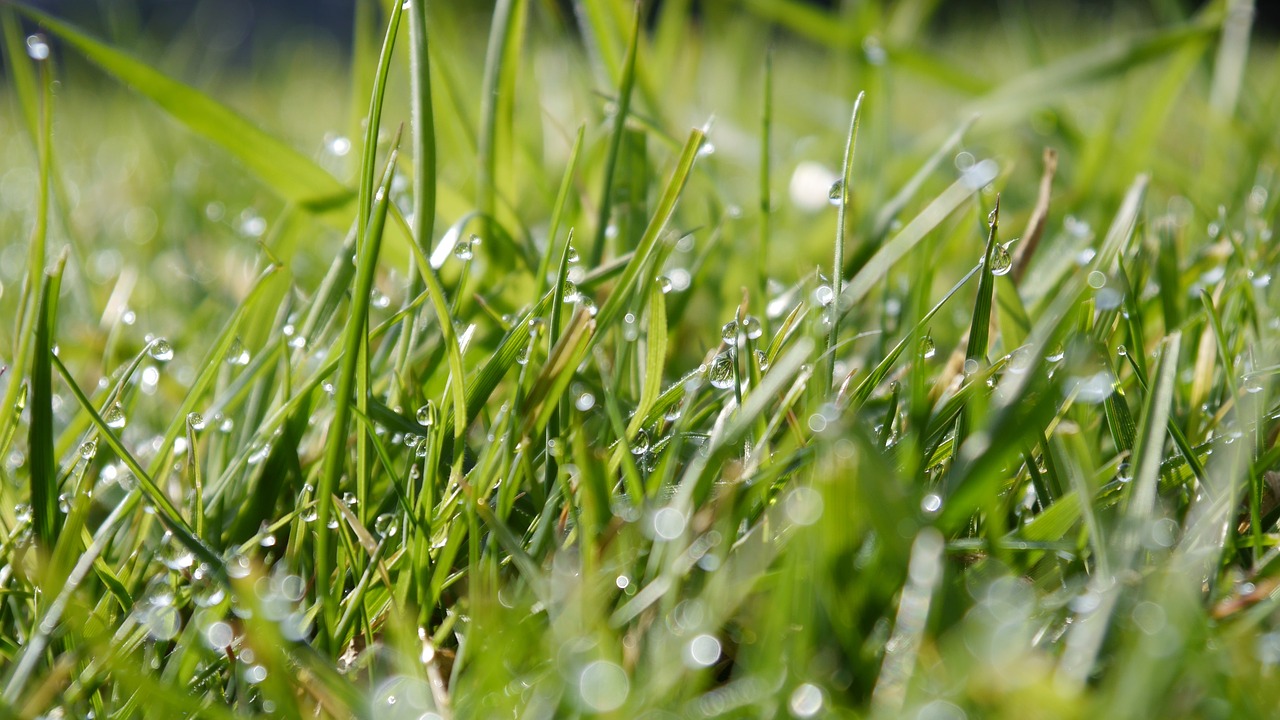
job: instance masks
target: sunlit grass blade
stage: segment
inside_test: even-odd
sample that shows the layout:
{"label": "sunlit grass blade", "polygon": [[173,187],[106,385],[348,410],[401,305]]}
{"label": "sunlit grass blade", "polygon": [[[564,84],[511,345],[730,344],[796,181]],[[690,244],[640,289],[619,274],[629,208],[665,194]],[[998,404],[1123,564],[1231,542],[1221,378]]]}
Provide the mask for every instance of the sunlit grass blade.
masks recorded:
{"label": "sunlit grass blade", "polygon": [[324,623],[321,638],[335,629],[338,621],[336,603],[343,583],[340,578],[336,588],[331,584],[334,567],[332,537],[327,525],[332,511],[332,496],[347,465],[347,431],[355,398],[357,366],[361,358],[360,346],[366,339],[370,295],[390,199],[390,184],[394,174],[396,153],[393,149],[384,173],[368,230],[364,234],[357,265],[357,275],[342,344],[341,364],[335,385],[337,401],[326,442],[323,471],[317,485],[317,526],[315,559],[317,596],[324,609]]}

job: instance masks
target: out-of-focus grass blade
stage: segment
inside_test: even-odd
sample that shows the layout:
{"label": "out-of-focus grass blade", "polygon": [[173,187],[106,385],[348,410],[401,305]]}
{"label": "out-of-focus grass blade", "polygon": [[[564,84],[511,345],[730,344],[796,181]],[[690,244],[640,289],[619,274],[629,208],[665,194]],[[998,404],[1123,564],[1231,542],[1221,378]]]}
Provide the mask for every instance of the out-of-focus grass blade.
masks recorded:
{"label": "out-of-focus grass blade", "polygon": [[[563,218],[565,207],[577,169],[586,126],[580,125],[575,136],[563,177],[552,208],[546,248],[536,272],[534,297],[541,297],[546,289],[551,259],[554,255],[556,244]],[[566,243],[570,242],[572,238],[571,230]]]}
{"label": "out-of-focus grass blade", "polygon": [[972,103],[970,110],[987,115],[1015,116],[1032,108],[1048,105],[1068,91],[1121,75],[1137,67],[1175,52],[1185,45],[1216,33],[1222,22],[1216,17],[1207,17],[1190,23],[1119,39],[1091,47],[1019,76]]}
{"label": "out-of-focus grass blade", "polygon": [[498,0],[493,17],[487,49],[481,95],[481,124],[477,152],[478,158],[477,207],[486,223],[486,236],[491,237],[494,233],[497,190],[496,183],[498,168],[498,147],[500,143],[509,147],[518,55],[523,36],[527,4],[526,0]]}
{"label": "out-of-focus grass blade", "polygon": [[876,215],[872,228],[871,237],[876,241],[886,236],[893,222],[928,179],[944,161],[952,157],[964,136],[977,119],[975,115],[967,118],[921,166],[911,178],[884,205]]}
{"label": "out-of-focus grass blade", "polygon": [[1177,376],[1180,334],[1176,332],[1163,340],[1160,363],[1143,412],[1135,455],[1132,489],[1125,505],[1116,547],[1113,553],[1114,566],[1094,575],[1091,585],[1098,598],[1096,606],[1076,618],[1071,628],[1058,671],[1077,684],[1085,682],[1093,668],[1109,628],[1122,585],[1117,582],[1117,574],[1129,571],[1139,554],[1143,532],[1151,521],[1156,508],[1157,485]]}
{"label": "out-of-focus grass blade", "polygon": [[617,321],[626,307],[637,278],[656,246],[662,233],[671,219],[677,202],[682,192],[704,138],[703,131],[695,129],[690,134],[683,148],[676,165],[657,204],[653,217],[632,258],[624,267],[621,278],[617,281],[608,298],[600,309],[596,320],[598,331],[594,337],[599,338]]}
{"label": "out-of-focus grass blade", "polygon": [[[206,95],[159,72],[143,62],[94,38],[71,25],[32,8],[18,5],[19,10],[76,49],[108,73],[151,99],[194,132],[207,138],[234,156],[282,197],[316,212],[345,208],[353,197],[351,191],[308,158],[260,129],[237,113]],[[351,219],[348,217],[334,221],[344,229]]]}
{"label": "out-of-focus grass blade", "polygon": [[437,175],[435,126],[430,76],[429,37],[426,16],[426,1],[412,0],[408,7],[409,18],[411,113],[410,130],[414,176],[413,189],[413,239],[423,253],[429,252],[429,239],[433,229],[436,211]]}
{"label": "out-of-focus grass blade", "polygon": [[620,81],[616,108],[609,146],[604,168],[602,189],[598,207],[596,231],[588,262],[590,267],[598,266],[603,261],[607,229],[612,209],[613,186],[632,96],[636,81],[636,60],[639,36],[642,28],[639,4],[634,10],[633,27]]}

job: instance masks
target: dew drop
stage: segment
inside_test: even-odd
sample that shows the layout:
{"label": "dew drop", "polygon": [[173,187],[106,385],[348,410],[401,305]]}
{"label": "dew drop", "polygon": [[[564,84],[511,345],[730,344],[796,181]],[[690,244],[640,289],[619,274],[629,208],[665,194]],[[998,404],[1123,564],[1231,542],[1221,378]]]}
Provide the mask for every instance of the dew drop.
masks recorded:
{"label": "dew drop", "polygon": [[920,506],[923,512],[927,515],[933,515],[938,513],[942,507],[942,500],[941,496],[935,493],[928,493],[923,498]]}
{"label": "dew drop", "polygon": [[375,532],[380,536],[384,538],[389,538],[395,536],[398,531],[398,525],[396,516],[392,513],[384,513],[379,515],[375,518],[374,527]]}
{"label": "dew drop", "polygon": [[646,430],[640,429],[637,433],[631,444],[631,453],[638,456],[643,455],[649,451],[651,446],[649,435]]}
{"label": "dew drop", "polygon": [[722,352],[715,356],[708,371],[708,380],[713,387],[720,389],[728,389],[734,385],[734,357],[729,352]]}
{"label": "dew drop", "polygon": [[572,264],[580,261],[580,255],[574,246],[570,244],[567,249],[567,262]]}
{"label": "dew drop", "polygon": [[576,409],[582,412],[586,412],[593,408],[596,402],[595,396],[589,392],[582,392],[575,400],[574,405]]}
{"label": "dew drop", "polygon": [[671,279],[665,275],[661,275],[656,279],[659,289],[664,294],[670,293],[673,288],[673,284]]}
{"label": "dew drop", "polygon": [[755,349],[755,357],[760,370],[762,373],[767,371],[769,367],[769,361],[768,357],[764,351],[760,349]]}
{"label": "dew drop", "polygon": [[920,339],[920,346],[919,351],[923,359],[932,359],[936,354],[936,346],[933,339],[930,335],[926,335]]}
{"label": "dew drop", "polygon": [[71,493],[63,493],[58,496],[58,509],[60,513],[66,514],[70,513],[73,497]]}
{"label": "dew drop", "polygon": [[173,349],[169,342],[163,338],[156,338],[148,348],[148,354],[154,359],[161,362],[166,362],[172,359],[174,355]]}
{"label": "dew drop", "polygon": [[828,191],[828,199],[830,203],[835,206],[839,206],[843,200],[844,196],[845,186],[844,181],[841,179],[832,183]]}
{"label": "dew drop", "polygon": [[91,460],[96,456],[97,446],[96,440],[91,439],[81,444],[79,450],[80,457],[86,460]]}
{"label": "dew drop", "polygon": [[736,342],[739,328],[739,324],[736,320],[732,320],[722,325],[722,338],[724,342],[732,344]]}
{"label": "dew drop", "polygon": [[123,428],[127,424],[127,419],[123,410],[120,405],[116,403],[106,410],[103,416],[103,420],[108,427],[115,429]]}
{"label": "dew drop", "polygon": [[31,35],[26,38],[26,46],[29,57],[37,61],[43,61],[49,58],[50,52],[50,48],[44,35],[36,33]]}
{"label": "dew drop", "polygon": [[438,417],[438,412],[433,401],[428,401],[417,409],[415,418],[418,424],[425,427],[430,427],[436,424]]}
{"label": "dew drop", "polygon": [[742,330],[748,339],[754,340],[760,338],[763,333],[763,327],[758,317],[752,315],[748,315],[743,319],[742,326]]}
{"label": "dew drop", "polygon": [[1003,276],[1008,274],[1012,267],[1012,258],[1005,245],[996,245],[993,252],[991,271],[994,276]]}
{"label": "dew drop", "polygon": [[206,425],[206,421],[200,413],[196,412],[190,412],[187,417],[187,423],[189,428],[194,431],[199,431],[205,429]]}
{"label": "dew drop", "polygon": [[474,245],[479,242],[479,238],[475,235],[471,235],[467,240],[458,240],[453,249],[453,254],[458,260],[467,261],[474,259]]}

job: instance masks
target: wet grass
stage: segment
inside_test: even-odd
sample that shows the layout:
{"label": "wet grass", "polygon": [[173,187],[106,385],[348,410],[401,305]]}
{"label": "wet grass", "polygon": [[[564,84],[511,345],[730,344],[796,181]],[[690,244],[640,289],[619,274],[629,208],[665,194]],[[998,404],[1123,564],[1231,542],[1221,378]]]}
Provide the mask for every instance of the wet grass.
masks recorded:
{"label": "wet grass", "polygon": [[1064,5],[1041,15],[1016,10],[941,32],[929,3],[859,4],[831,13],[786,0],[662,5],[644,25],[629,2],[582,2],[573,18],[524,0],[500,0],[492,14],[419,2],[359,5],[350,77],[338,83],[323,44],[284,41],[249,84],[180,75],[135,39],[0,3],[6,69],[0,257],[4,405],[0,417],[0,717],[1226,717],[1263,715],[1280,697],[1270,683],[1280,658],[1277,330],[1273,284],[1280,83],[1273,46],[1248,46],[1248,3],[1218,1],[1187,17],[1165,2],[1101,28]]}

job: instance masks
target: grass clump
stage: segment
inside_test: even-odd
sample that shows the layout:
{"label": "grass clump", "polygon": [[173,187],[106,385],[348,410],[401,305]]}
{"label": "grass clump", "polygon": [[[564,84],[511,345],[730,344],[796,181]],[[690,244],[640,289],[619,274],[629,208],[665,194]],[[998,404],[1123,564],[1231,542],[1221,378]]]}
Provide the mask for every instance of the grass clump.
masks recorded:
{"label": "grass clump", "polygon": [[151,52],[20,4],[0,4],[8,84],[0,222],[5,404],[0,419],[0,715],[7,717],[1088,717],[1223,717],[1261,714],[1278,699],[1268,682],[1279,659],[1277,552],[1274,249],[1277,89],[1273,47],[1250,39],[1248,2],[1210,2],[1192,16],[1165,2],[1118,20],[1110,38],[1064,5],[1038,16],[1014,2],[998,17],[939,31],[931,3],[857,4],[831,12],[780,0],[639,8],[610,0],[578,3],[572,18],[545,4],[500,0],[492,12],[415,1],[358,4],[349,83],[287,61],[323,54],[310,40],[284,42],[252,85],[177,77]]}

